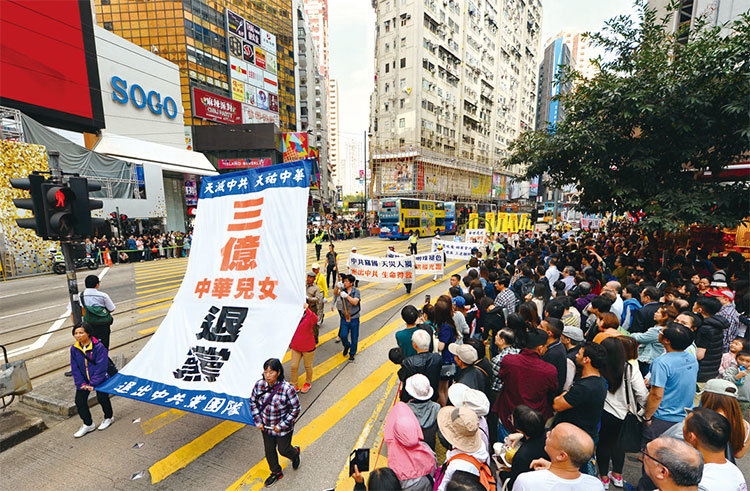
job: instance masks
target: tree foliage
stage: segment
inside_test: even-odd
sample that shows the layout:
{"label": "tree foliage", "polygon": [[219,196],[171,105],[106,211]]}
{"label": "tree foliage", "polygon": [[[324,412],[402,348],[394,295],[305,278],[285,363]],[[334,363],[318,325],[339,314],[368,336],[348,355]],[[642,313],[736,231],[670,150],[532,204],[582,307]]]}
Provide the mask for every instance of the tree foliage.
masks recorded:
{"label": "tree foliage", "polygon": [[728,183],[701,177],[706,169],[716,176],[727,164],[750,160],[750,18],[746,13],[729,25],[730,35],[722,34],[721,27],[708,26],[701,18],[673,34],[665,30],[666,19],[657,19],[655,12],[646,8],[643,0],[636,0],[640,19],[620,16],[607,21],[602,32],[590,35],[590,39],[609,54],[595,61],[601,71],[594,78],[587,80],[573,70],[562,75],[574,81],[574,90],[557,98],[567,110],[565,119],[547,130],[524,132],[511,146],[506,165],[528,165],[527,178],[547,173],[553,185],[575,184],[579,192],[576,206],[582,212],[645,212],[642,224],[646,229],[676,230],[693,223],[733,227],[750,214],[750,189],[747,181]]}

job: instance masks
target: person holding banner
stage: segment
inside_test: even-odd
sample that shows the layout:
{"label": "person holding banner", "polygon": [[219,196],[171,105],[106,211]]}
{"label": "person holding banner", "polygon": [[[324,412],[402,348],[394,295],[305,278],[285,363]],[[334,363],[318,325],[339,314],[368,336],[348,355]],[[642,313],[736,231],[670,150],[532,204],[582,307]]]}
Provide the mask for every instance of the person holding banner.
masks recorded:
{"label": "person holding banner", "polygon": [[360,313],[361,309],[360,302],[361,296],[359,291],[354,285],[356,278],[352,275],[343,275],[343,282],[344,289],[339,294],[341,301],[341,307],[339,311],[341,318],[339,337],[344,347],[343,352],[345,358],[348,353],[350,361],[354,361],[357,350],[358,339],[360,323]]}
{"label": "person holding banner", "polygon": [[300,412],[300,404],[298,396],[291,384],[284,380],[284,371],[280,360],[272,358],[265,361],[263,365],[263,376],[255,385],[249,399],[249,403],[255,424],[261,428],[265,454],[271,473],[265,481],[264,485],[268,488],[283,477],[282,469],[278,461],[277,448],[279,454],[291,460],[293,469],[298,469],[300,462],[300,448],[291,445],[294,425]]}
{"label": "person holding banner", "polygon": [[88,322],[84,322],[74,328],[73,335],[76,341],[70,348],[70,356],[71,370],[76,389],[75,401],[78,413],[84,423],[74,435],[77,439],[97,429],[97,427],[93,422],[88,403],[88,398],[91,392],[96,391],[96,396],[104,413],[104,419],[98,428],[100,430],[106,430],[113,422],[113,411],[109,396],[106,392],[97,391],[96,388],[108,379],[108,351],[102,342],[93,337],[93,327]]}

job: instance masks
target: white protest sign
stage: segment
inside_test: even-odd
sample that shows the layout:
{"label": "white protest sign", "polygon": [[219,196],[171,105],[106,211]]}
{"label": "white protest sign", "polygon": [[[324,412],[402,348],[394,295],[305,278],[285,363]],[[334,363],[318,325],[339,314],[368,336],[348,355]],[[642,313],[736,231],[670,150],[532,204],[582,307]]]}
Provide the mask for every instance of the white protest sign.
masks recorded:
{"label": "white protest sign", "polygon": [[168,407],[254,425],[248,402],[255,380],[261,377],[263,361],[273,357],[282,359],[303,313],[305,289],[302,277],[305,267],[305,226],[310,170],[302,160],[283,164],[209,177],[203,177],[190,257],[184,279],[170,309],[153,337],[129,364],[97,390]]}
{"label": "white protest sign", "polygon": [[[414,259],[415,265],[415,274],[430,274],[443,275],[444,264],[442,251],[425,253],[409,256]],[[388,250],[386,255],[388,258],[393,257],[407,257],[407,255]]]}
{"label": "white protest sign", "polygon": [[382,257],[368,256],[352,253],[349,262],[352,273],[357,279],[376,282],[386,282],[409,283],[413,282],[415,273],[414,260],[412,256],[394,257]]}
{"label": "white protest sign", "polygon": [[432,239],[432,251],[436,253],[438,245],[442,245],[446,257],[452,259],[459,259],[468,260],[471,256],[471,250],[477,247],[477,243],[470,243],[440,240]]}
{"label": "white protest sign", "polygon": [[465,242],[485,243],[487,240],[487,231],[484,229],[466,229],[465,234]]}

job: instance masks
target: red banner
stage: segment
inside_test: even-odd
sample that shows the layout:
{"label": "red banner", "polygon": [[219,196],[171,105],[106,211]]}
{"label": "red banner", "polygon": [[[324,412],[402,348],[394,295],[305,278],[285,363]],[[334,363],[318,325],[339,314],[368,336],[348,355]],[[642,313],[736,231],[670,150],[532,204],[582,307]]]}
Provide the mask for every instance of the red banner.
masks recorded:
{"label": "red banner", "polygon": [[223,123],[236,124],[242,123],[242,107],[241,103],[197,88],[193,88],[193,93],[194,115],[201,118]]}

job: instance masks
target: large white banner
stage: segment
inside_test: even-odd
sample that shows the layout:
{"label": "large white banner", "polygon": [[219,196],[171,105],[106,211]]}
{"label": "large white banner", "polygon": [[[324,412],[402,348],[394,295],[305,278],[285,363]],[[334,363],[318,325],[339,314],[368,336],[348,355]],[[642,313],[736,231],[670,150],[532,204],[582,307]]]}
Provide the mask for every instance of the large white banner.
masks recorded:
{"label": "large white banner", "polygon": [[[411,256],[409,256],[414,259],[415,269],[415,275],[424,274],[443,275],[444,263],[442,251],[418,254]],[[386,256],[387,258],[397,257],[410,257],[401,253],[388,250]]]}
{"label": "large white banner", "polygon": [[466,229],[465,234],[465,242],[477,242],[481,244],[487,242],[487,233],[486,229]]}
{"label": "large white banner", "polygon": [[187,271],[173,304],[153,337],[131,362],[98,390],[172,408],[253,424],[253,418],[247,402],[255,381],[262,376],[262,362],[273,357],[282,359],[303,313],[305,256],[305,228],[310,170],[301,160],[284,164],[203,178]]}
{"label": "large white banner", "polygon": [[461,259],[468,260],[471,256],[471,250],[478,247],[476,243],[457,242],[432,239],[432,252],[438,252],[437,245],[443,245],[443,251],[446,257],[452,259]]}
{"label": "large white banner", "polygon": [[369,256],[352,253],[349,258],[348,263],[351,269],[352,274],[360,280],[379,282],[413,283],[415,274],[414,260],[412,256],[394,257],[381,257]]}

